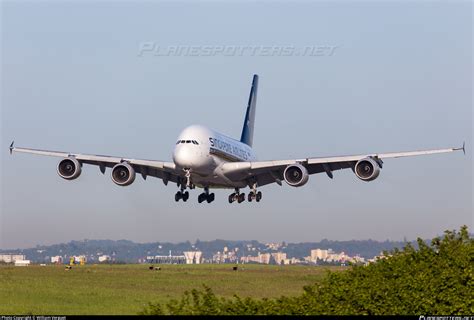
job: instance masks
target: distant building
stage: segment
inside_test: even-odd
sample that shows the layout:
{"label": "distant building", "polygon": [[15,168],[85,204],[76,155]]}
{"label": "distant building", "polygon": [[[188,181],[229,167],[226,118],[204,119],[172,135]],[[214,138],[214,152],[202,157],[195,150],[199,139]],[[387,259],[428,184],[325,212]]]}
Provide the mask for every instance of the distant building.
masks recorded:
{"label": "distant building", "polygon": [[[287,260],[287,254],[282,252],[277,252],[275,253],[271,253],[271,256],[275,263],[278,265],[284,264],[285,260]],[[289,264],[288,262],[287,264]]]}
{"label": "distant building", "polygon": [[354,256],[350,256],[343,252],[338,253],[334,252],[330,249],[326,250],[320,249],[311,250],[311,255],[304,260],[311,263],[318,263],[318,261],[322,261],[330,263],[335,263],[346,264],[347,262],[354,263],[364,263],[366,260],[358,255]]}
{"label": "distant building", "polygon": [[200,251],[186,251],[188,252],[183,252],[186,259],[186,264],[201,264],[202,260],[202,252]]}
{"label": "distant building", "polygon": [[292,264],[299,264],[304,263],[301,260],[294,257],[290,259],[285,259],[284,262],[285,265]]}
{"label": "distant building", "polygon": [[224,263],[237,263],[238,261],[238,259],[236,251],[229,251],[225,249],[228,247],[224,247],[224,252],[221,253],[220,251],[213,255],[212,260],[213,263],[219,263],[217,264]]}
{"label": "distant building", "polygon": [[269,264],[272,257],[270,253],[267,253],[263,254],[259,253],[257,257],[253,256],[241,257],[240,260],[243,263],[252,263]]}
{"label": "distant building", "polygon": [[166,256],[162,256],[156,255],[158,256],[147,256],[146,261],[147,263],[166,264],[186,264],[186,258],[184,255],[180,256],[170,256],[172,255]]}
{"label": "distant building", "polygon": [[278,243],[272,242],[270,243],[265,243],[265,246],[270,249],[273,250],[278,250],[282,247],[282,243]]}
{"label": "distant building", "polygon": [[62,264],[63,260],[63,257],[61,256],[55,256],[51,257],[51,263],[58,264]]}
{"label": "distant building", "polygon": [[15,260],[15,266],[26,266],[30,265],[30,260]]}
{"label": "distant building", "polygon": [[324,260],[324,261],[328,258],[330,250],[317,249],[313,249],[315,250],[311,250],[311,260],[312,262],[316,262],[319,258],[319,260]]}
{"label": "distant building", "polygon": [[11,263],[13,263],[18,260],[25,260],[25,255],[19,254],[1,254],[0,257],[0,262]]}
{"label": "distant building", "polygon": [[271,255],[270,253],[260,254],[259,252],[259,255],[260,263],[264,264],[268,264],[270,263]]}
{"label": "distant building", "polygon": [[107,255],[102,255],[98,257],[98,261],[101,262],[106,262],[111,260],[111,257]]}
{"label": "distant building", "polygon": [[86,257],[85,255],[82,255],[78,256],[73,256],[72,258],[74,259],[74,263],[77,264],[82,264],[82,265],[86,263],[87,261]]}

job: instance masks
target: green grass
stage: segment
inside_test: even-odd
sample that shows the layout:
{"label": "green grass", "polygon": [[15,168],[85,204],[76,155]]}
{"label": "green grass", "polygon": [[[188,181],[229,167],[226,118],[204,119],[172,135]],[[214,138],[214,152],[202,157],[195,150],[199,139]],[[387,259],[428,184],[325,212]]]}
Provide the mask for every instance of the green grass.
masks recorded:
{"label": "green grass", "polygon": [[161,265],[162,271],[148,270],[148,265],[96,265],[76,266],[69,270],[65,270],[64,266],[31,266],[26,267],[0,266],[0,314],[137,314],[150,302],[165,302],[173,298],[179,298],[186,291],[196,288],[201,289],[203,284],[209,287],[219,296],[228,297],[237,294],[242,297],[260,298],[265,297],[294,296],[302,293],[302,287],[316,282],[330,270],[343,270],[339,267],[239,265],[239,271],[232,271],[233,265]]}

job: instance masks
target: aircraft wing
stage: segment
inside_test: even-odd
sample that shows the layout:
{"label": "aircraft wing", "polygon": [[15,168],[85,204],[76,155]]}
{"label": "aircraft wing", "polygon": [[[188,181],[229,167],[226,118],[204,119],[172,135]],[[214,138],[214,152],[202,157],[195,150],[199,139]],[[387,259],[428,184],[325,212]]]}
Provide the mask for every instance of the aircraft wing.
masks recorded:
{"label": "aircraft wing", "polygon": [[454,148],[414,151],[387,153],[378,153],[358,155],[327,157],[318,157],[301,159],[245,162],[225,163],[222,168],[223,173],[231,180],[240,180],[257,181],[258,187],[275,182],[279,184],[284,180],[283,173],[287,166],[293,164],[301,164],[306,168],[309,174],[313,174],[325,172],[332,180],[333,176],[333,171],[350,168],[354,168],[355,164],[360,160],[366,158],[371,158],[377,161],[381,168],[383,163],[382,159],[396,158],[436,154],[453,152],[461,150],[465,152],[465,145],[459,148]]}
{"label": "aircraft wing", "polygon": [[14,152],[25,153],[62,158],[67,158],[72,157],[78,160],[80,163],[85,164],[95,165],[99,167],[101,172],[105,173],[106,167],[111,168],[117,164],[124,162],[129,163],[137,173],[141,174],[145,180],[148,175],[162,179],[166,185],[168,181],[177,182],[179,178],[178,172],[176,172],[175,164],[172,162],[167,162],[152,160],[148,160],[134,159],[101,155],[94,155],[75,153],[25,148],[14,147],[13,141],[10,147],[10,153]]}

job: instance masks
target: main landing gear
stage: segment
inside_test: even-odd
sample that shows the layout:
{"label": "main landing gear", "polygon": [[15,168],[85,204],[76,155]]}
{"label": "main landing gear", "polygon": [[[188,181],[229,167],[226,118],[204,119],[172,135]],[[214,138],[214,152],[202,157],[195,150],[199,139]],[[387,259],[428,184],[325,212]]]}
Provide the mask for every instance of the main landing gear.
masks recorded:
{"label": "main landing gear", "polygon": [[198,202],[201,203],[204,201],[206,201],[209,203],[213,202],[215,198],[215,194],[213,193],[209,193],[209,189],[210,188],[206,187],[204,188],[204,192],[199,195],[198,198]]}
{"label": "main landing gear", "polygon": [[262,197],[262,194],[259,190],[257,193],[257,186],[255,182],[252,186],[252,189],[248,195],[248,202],[253,202],[251,201],[256,200],[256,202],[260,202],[260,201]]}
{"label": "main landing gear", "polygon": [[[229,203],[234,203],[232,202],[237,201],[238,203],[242,203],[245,199],[245,193],[240,193],[240,192],[239,188],[235,188],[235,192],[231,194],[230,194],[228,199]],[[256,184],[254,184],[247,198],[248,202],[252,202],[254,200],[259,203],[262,198],[262,194],[259,190],[257,193]]]}
{"label": "main landing gear", "polygon": [[235,192],[231,194],[230,194],[228,199],[229,203],[234,203],[232,202],[236,201],[239,203],[245,201],[245,193],[240,193],[240,190],[237,188],[235,188]]}
{"label": "main landing gear", "polygon": [[185,203],[189,198],[189,193],[188,191],[180,190],[182,191],[178,191],[175,195],[175,201],[178,202],[181,198]]}
{"label": "main landing gear", "polygon": [[256,200],[256,202],[260,202],[260,201],[262,197],[262,193],[260,191],[256,192],[252,191],[248,194],[248,202],[253,202],[251,201]]}

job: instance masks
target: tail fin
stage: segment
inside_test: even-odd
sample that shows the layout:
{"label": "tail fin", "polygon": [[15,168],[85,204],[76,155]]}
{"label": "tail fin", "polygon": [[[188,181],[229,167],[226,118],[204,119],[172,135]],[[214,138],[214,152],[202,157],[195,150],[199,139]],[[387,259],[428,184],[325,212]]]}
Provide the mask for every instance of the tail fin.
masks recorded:
{"label": "tail fin", "polygon": [[240,141],[252,147],[253,140],[254,126],[255,119],[256,103],[257,98],[258,80],[258,75],[255,74],[253,77],[252,85],[249,98],[243,127]]}

